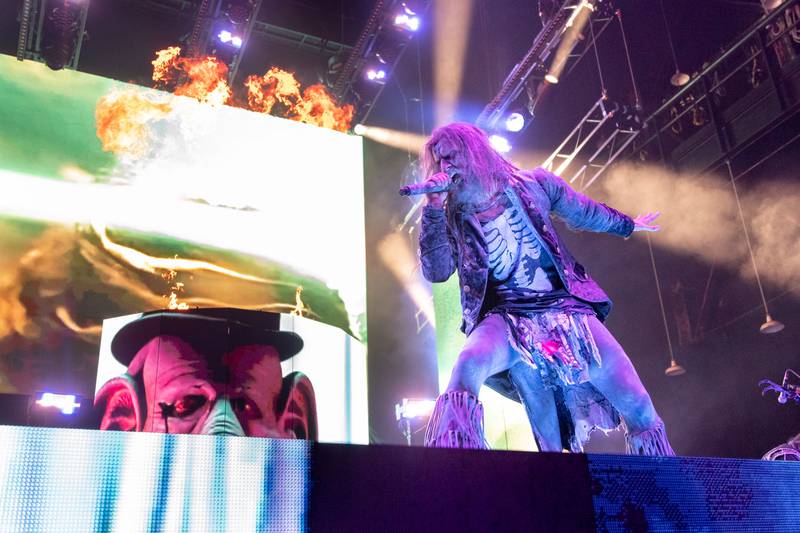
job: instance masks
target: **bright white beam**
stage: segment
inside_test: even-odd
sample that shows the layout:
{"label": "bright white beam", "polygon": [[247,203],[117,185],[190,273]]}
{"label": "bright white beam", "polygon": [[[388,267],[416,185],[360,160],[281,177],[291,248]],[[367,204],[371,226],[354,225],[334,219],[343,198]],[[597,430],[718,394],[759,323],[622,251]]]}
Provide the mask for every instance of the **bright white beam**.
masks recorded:
{"label": "bright white beam", "polygon": [[454,119],[460,95],[469,31],[473,0],[437,0],[434,4],[435,27],[434,32],[434,74],[435,96],[435,121],[437,126],[450,122]]}

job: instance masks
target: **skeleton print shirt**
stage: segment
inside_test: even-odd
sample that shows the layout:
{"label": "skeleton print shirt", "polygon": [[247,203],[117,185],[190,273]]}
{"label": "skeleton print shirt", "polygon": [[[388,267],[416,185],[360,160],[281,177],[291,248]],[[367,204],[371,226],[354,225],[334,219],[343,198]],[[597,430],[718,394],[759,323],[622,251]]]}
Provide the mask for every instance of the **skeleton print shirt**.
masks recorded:
{"label": "skeleton print shirt", "polygon": [[548,253],[543,247],[539,237],[523,215],[503,195],[498,206],[478,215],[486,241],[489,271],[488,305],[495,309],[517,312],[531,312],[558,309],[592,312],[590,307],[570,296],[565,289],[554,264]]}

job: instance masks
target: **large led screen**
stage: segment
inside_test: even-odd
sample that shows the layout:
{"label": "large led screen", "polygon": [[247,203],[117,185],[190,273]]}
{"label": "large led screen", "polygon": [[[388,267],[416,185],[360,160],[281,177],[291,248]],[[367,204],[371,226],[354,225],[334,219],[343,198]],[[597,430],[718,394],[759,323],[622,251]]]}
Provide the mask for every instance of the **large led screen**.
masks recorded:
{"label": "large led screen", "polygon": [[91,394],[94,389],[103,319],[169,307],[232,307],[292,314],[337,328],[362,348],[366,342],[363,180],[361,138],[233,107],[215,105],[73,71],[51,71],[41,64],[0,56],[0,351],[0,392],[52,391]]}
{"label": "large led screen", "polygon": [[0,530],[4,532],[121,532],[144,531],[175,532],[293,532],[306,531],[311,445],[306,441],[279,439],[250,439],[189,435],[165,435],[0,426],[0,489],[4,495],[0,500]]}

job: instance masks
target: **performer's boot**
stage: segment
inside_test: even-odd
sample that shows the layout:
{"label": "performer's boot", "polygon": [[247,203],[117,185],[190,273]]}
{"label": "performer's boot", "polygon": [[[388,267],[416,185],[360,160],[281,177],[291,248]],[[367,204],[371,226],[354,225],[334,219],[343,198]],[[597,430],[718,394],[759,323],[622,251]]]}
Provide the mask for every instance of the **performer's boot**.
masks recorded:
{"label": "performer's boot", "polygon": [[484,437],[483,410],[482,405],[474,395],[466,391],[451,391],[440,395],[437,401],[427,427],[424,443],[426,447],[458,448],[489,449]]}
{"label": "performer's boot", "polygon": [[668,440],[664,424],[659,417],[656,424],[651,428],[636,432],[631,432],[626,429],[625,437],[626,447],[626,453],[630,455],[663,456],[676,456]]}

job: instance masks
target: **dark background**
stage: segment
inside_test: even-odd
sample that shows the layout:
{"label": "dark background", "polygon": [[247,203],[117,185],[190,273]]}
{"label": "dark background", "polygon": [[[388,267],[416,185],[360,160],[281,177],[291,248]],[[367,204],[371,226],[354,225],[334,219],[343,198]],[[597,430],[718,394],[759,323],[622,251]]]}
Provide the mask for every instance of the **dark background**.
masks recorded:
{"label": "dark background", "polygon": [[[762,399],[756,382],[766,377],[778,382],[788,366],[797,369],[800,335],[799,283],[764,286],[772,314],[788,326],[781,333],[768,337],[757,332],[764,315],[754,280],[739,275],[739,265],[709,265],[691,255],[654,247],[670,331],[677,357],[689,373],[676,379],[663,376],[669,357],[646,240],[639,237],[625,241],[606,235],[566,234],[570,247],[616,302],[608,325],[632,357],[668,428],[678,454],[744,457],[760,457],[764,452],[800,431],[800,407],[776,404],[774,394]],[[427,326],[418,331],[414,306],[399,283],[378,258],[376,245],[404,216],[411,204],[395,195],[412,156],[365,139],[366,238],[368,269],[369,368],[371,440],[382,443],[404,442],[394,422],[394,404],[404,397],[435,397],[437,376],[433,329]],[[192,19],[155,11],[139,0],[91,0],[79,70],[111,78],[148,85],[153,52],[176,43],[190,31]],[[462,95],[457,118],[471,122],[495,93],[508,72],[523,55],[541,26],[533,0],[474,0]],[[693,73],[763,14],[758,1],[665,0],[679,64],[685,72]],[[433,125],[432,9],[368,119],[368,125],[428,134]],[[675,91],[667,81],[674,71],[658,0],[619,0],[614,4],[621,10],[645,115]],[[590,53],[538,106],[536,119],[515,145],[542,154],[551,153],[601,93],[597,64]],[[349,45],[354,44],[375,2],[365,0],[264,0],[259,16],[262,21]],[[293,71],[305,86],[322,80],[328,67],[326,54],[280,45],[255,35],[247,46],[238,78],[277,66]],[[632,88],[618,28],[614,23],[598,41],[604,81],[611,99],[632,103]],[[744,189],[771,180],[797,180],[797,142],[740,180]],[[20,0],[0,0],[0,53],[15,55]],[[589,450],[612,450],[603,439],[595,439]]]}

